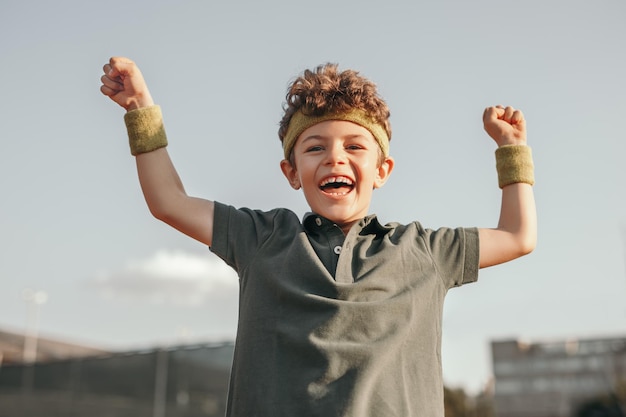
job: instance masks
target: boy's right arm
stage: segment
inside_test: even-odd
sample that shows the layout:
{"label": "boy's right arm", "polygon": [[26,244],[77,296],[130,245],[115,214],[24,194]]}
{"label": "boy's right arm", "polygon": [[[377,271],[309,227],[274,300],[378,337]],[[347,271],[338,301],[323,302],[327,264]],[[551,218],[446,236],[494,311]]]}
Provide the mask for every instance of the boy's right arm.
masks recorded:
{"label": "boy's right arm", "polygon": [[[157,218],[193,238],[209,246],[212,245],[214,202],[202,199],[188,196],[165,147],[150,152],[138,154],[136,160],[139,179],[146,202],[152,214]],[[142,75],[137,66],[132,61],[125,58],[113,57],[103,68],[101,92],[128,111],[155,105]]]}

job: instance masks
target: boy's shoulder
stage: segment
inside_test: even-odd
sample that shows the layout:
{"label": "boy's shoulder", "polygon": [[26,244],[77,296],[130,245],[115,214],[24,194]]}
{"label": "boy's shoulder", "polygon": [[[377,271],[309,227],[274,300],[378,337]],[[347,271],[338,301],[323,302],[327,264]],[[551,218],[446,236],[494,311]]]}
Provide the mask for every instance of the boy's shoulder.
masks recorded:
{"label": "boy's shoulder", "polygon": [[283,227],[289,224],[294,225],[301,225],[300,219],[296,213],[289,209],[280,207],[271,209],[254,209],[246,207],[237,207],[216,201],[214,201],[215,207],[214,222],[238,222],[244,224],[254,223],[270,225],[273,224],[282,224]]}

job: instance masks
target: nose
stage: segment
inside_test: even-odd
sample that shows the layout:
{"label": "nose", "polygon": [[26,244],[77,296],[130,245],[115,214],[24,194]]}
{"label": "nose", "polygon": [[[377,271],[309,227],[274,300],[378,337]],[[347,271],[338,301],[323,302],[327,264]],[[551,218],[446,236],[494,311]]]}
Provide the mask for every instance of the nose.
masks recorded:
{"label": "nose", "polygon": [[329,147],[326,153],[325,163],[328,165],[342,164],[346,162],[346,153],[342,145],[334,145],[336,146]]}

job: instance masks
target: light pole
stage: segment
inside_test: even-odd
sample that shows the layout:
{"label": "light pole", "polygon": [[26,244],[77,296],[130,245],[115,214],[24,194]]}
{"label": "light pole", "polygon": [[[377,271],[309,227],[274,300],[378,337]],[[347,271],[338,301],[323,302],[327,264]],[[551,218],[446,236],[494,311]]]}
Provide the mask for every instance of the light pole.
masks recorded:
{"label": "light pole", "polygon": [[28,364],[35,362],[37,358],[37,352],[39,328],[40,312],[41,305],[45,304],[49,296],[43,291],[34,291],[28,288],[23,291],[22,296],[23,300],[27,303],[27,320],[23,352],[23,361]]}
{"label": "light pole", "polygon": [[32,392],[34,385],[34,364],[37,358],[40,309],[41,305],[45,304],[49,296],[44,291],[36,291],[26,288],[22,294],[22,298],[27,304],[27,321],[24,335],[23,358],[24,365],[23,366],[24,373],[22,382],[23,394],[28,395]]}

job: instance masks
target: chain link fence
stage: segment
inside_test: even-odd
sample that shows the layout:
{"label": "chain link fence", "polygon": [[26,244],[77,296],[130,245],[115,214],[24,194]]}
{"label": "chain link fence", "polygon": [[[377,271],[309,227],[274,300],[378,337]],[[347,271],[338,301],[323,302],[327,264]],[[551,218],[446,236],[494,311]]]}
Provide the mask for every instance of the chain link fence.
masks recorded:
{"label": "chain link fence", "polygon": [[218,345],[200,345],[111,355],[31,364],[11,364],[0,367],[0,417],[84,417],[207,417],[224,415],[230,370],[234,348],[232,342]]}

